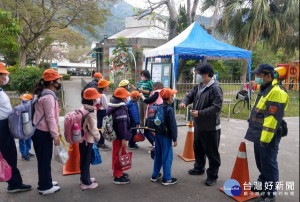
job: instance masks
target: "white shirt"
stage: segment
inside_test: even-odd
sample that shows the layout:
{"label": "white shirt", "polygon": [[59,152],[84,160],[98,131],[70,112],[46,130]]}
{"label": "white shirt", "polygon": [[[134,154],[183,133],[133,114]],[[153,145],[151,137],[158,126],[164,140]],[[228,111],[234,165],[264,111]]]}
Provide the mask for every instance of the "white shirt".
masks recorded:
{"label": "white shirt", "polygon": [[101,98],[100,96],[100,103],[101,105],[100,110],[107,110],[108,106],[108,102],[107,98],[105,94],[102,94]]}
{"label": "white shirt", "polygon": [[8,118],[9,114],[11,114],[12,110],[12,109],[9,97],[7,95],[3,90],[4,89],[0,88],[0,120],[4,120]]}

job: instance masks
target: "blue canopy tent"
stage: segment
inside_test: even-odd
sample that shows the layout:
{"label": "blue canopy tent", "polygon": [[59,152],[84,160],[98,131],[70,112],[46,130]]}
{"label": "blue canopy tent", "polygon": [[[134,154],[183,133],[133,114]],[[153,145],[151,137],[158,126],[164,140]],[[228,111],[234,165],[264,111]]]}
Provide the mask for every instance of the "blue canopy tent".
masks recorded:
{"label": "blue canopy tent", "polygon": [[[146,70],[149,57],[150,58],[172,58],[173,68],[173,72],[172,85],[175,90],[175,85],[177,76],[178,64],[180,58],[189,59],[199,59],[204,60],[204,58],[209,59],[224,59],[228,60],[235,59],[243,59],[248,60],[248,69],[249,79],[251,76],[250,72],[251,70],[251,60],[252,52],[247,50],[242,49],[219,41],[214,38],[205,31],[198,23],[194,22],[185,30],[173,39],[161,46],[149,51],[145,52],[146,62]],[[250,79],[249,80],[249,87],[250,85]]]}

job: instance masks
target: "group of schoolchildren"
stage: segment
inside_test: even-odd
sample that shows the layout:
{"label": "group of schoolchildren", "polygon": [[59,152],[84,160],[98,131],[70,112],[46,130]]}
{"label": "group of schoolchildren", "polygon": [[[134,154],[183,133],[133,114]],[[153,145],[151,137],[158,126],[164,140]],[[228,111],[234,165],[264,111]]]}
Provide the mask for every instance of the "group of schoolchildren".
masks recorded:
{"label": "group of schoolchildren", "polygon": [[[110,149],[105,143],[105,139],[102,134],[98,129],[102,128],[102,119],[106,116],[112,116],[114,130],[117,138],[112,143],[112,167],[114,180],[113,184],[127,184],[131,182],[127,173],[123,172],[120,166],[119,157],[120,153],[125,153],[128,146],[133,149],[138,147],[134,141],[134,136],[137,132],[137,129],[131,130],[131,128],[145,126],[144,119],[147,118],[147,109],[149,105],[158,104],[162,106],[165,114],[164,122],[166,130],[162,133],[158,132],[154,133],[145,129],[144,134],[149,141],[155,148],[154,166],[151,178],[151,182],[155,182],[162,177],[162,185],[168,185],[175,184],[178,180],[171,177],[171,167],[173,159],[172,140],[175,148],[177,145],[177,127],[174,110],[171,106],[174,94],[178,92],[169,88],[163,88],[162,83],[157,83],[153,84],[150,78],[150,73],[146,70],[141,71],[141,80],[136,88],[126,80],[121,81],[118,88],[114,92],[112,98],[108,101],[105,93],[108,89],[110,82],[103,79],[102,73],[94,73],[94,80],[87,85],[81,93],[82,105],[81,111],[87,115],[83,124],[83,130],[86,138],[79,144],[80,158],[80,185],[81,189],[93,189],[97,187],[96,179],[90,176],[90,168],[92,149],[95,140],[99,148],[104,150]],[[32,140],[37,160],[38,170],[38,188],[39,194],[45,195],[54,193],[60,190],[58,182],[52,181],[51,168],[51,164],[53,149],[53,145],[60,146],[59,133],[59,103],[55,93],[61,89],[61,75],[52,69],[48,69],[44,71],[41,79],[36,84],[33,94],[38,99],[34,106],[35,110],[33,118],[33,124],[35,125],[39,122],[34,134],[31,139],[19,142],[22,159],[27,160],[35,155],[29,152]],[[7,192],[11,193],[31,190],[32,186],[23,184],[22,178],[17,167],[17,153],[14,138],[10,135],[8,123],[8,117],[12,110],[9,98],[1,87],[7,84],[9,80],[9,73],[1,62],[0,65],[0,150],[4,158],[12,168],[12,176],[8,183]],[[32,99],[29,94],[25,94],[21,98],[24,102]],[[130,93],[129,87],[136,89]],[[163,176],[159,173],[163,166]]]}

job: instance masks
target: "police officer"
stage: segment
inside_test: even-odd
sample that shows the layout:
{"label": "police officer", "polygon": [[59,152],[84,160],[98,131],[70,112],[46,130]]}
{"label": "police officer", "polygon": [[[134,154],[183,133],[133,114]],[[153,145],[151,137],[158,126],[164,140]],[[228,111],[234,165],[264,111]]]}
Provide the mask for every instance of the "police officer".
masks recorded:
{"label": "police officer", "polygon": [[[254,143],[254,148],[256,164],[260,174],[258,178],[258,183],[261,183],[262,187],[262,195],[256,201],[275,201],[276,182],[279,180],[279,175],[277,157],[279,144],[282,136],[276,132],[282,121],[286,107],[287,109],[289,98],[284,89],[279,86],[276,78],[278,74],[275,71],[273,67],[267,64],[261,64],[257,69],[251,72],[251,74],[255,74],[255,82],[261,85],[260,90],[250,116],[249,125],[245,138],[246,139]],[[256,191],[253,186],[252,190]]]}

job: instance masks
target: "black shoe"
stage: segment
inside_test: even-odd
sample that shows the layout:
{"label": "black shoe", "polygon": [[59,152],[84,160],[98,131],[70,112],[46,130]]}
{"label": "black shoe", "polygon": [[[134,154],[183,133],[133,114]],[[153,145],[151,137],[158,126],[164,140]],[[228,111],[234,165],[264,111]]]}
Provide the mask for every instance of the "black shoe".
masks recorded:
{"label": "black shoe", "polygon": [[172,185],[177,183],[177,179],[175,178],[170,179],[172,180],[167,180],[163,179],[162,181],[162,185],[169,186],[167,185]]}
{"label": "black shoe", "polygon": [[159,175],[156,177],[152,176],[150,180],[153,182],[155,182],[159,179],[161,178],[162,174],[160,172]]}
{"label": "black shoe", "polygon": [[28,151],[28,156],[31,158],[35,157],[35,154],[33,154],[29,152]]}
{"label": "black shoe", "polygon": [[191,169],[187,172],[191,175],[200,175],[204,174],[205,171],[203,170],[199,170],[194,168],[192,169]]}
{"label": "black shoe", "polygon": [[207,178],[205,181],[205,185],[210,186],[214,185],[216,183],[217,179],[213,179]]}
{"label": "black shoe", "polygon": [[260,193],[264,191],[261,189],[262,190],[258,190],[255,185],[251,185],[251,190],[252,192],[256,192]]}
{"label": "black shoe", "polygon": [[124,172],[123,173],[123,177],[128,178],[129,178],[129,174],[128,174]]}
{"label": "black shoe", "polygon": [[24,154],[26,155],[22,155],[22,160],[26,161],[30,161],[30,158],[28,154]]}
{"label": "black shoe", "polygon": [[113,181],[114,184],[127,184],[131,182],[131,180],[127,178],[126,178],[123,176],[119,178],[115,177]]}
{"label": "black shoe", "polygon": [[133,149],[139,149],[139,146],[136,144],[132,146],[129,146],[129,149],[135,150]]}
{"label": "black shoe", "polygon": [[275,196],[261,195],[263,196],[261,196],[254,201],[256,202],[272,202],[276,201],[276,200]]}
{"label": "black shoe", "polygon": [[21,185],[13,187],[9,186],[8,185],[7,192],[10,193],[23,192],[31,190],[32,186],[31,188],[31,185],[29,185],[21,184]]}

